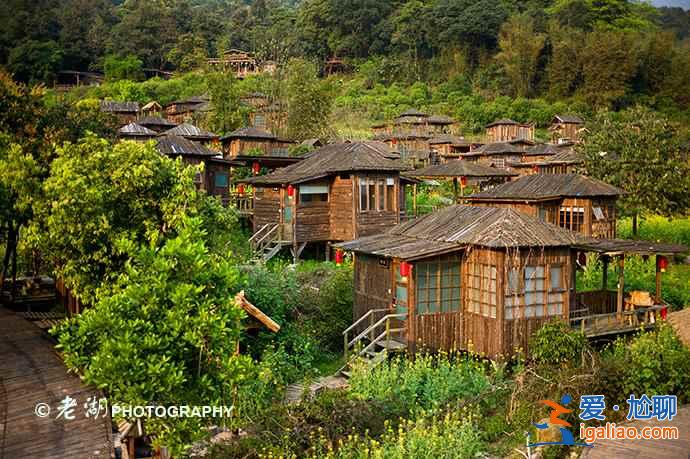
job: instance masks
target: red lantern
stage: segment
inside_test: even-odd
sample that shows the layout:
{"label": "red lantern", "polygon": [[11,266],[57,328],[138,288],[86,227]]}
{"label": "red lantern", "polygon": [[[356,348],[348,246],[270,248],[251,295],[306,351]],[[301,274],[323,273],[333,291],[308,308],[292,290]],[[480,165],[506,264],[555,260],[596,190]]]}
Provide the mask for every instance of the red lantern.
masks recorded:
{"label": "red lantern", "polygon": [[288,185],[287,189],[287,193],[289,197],[293,197],[294,193],[294,189],[293,185]]}
{"label": "red lantern", "polygon": [[410,274],[412,268],[411,264],[404,261],[400,263],[400,276],[404,278],[407,278]]}
{"label": "red lantern", "polygon": [[578,264],[581,266],[586,266],[587,262],[587,257],[585,252],[580,252],[578,255]]}
{"label": "red lantern", "polygon": [[392,139],[392,145],[396,145],[397,143],[397,139]]}
{"label": "red lantern", "polygon": [[336,250],[335,257],[335,259],[336,265],[340,265],[343,263],[344,259],[344,252],[341,250]]}
{"label": "red lantern", "polygon": [[659,272],[665,273],[669,263],[667,258],[664,256],[661,256],[657,257],[657,268]]}
{"label": "red lantern", "polygon": [[253,162],[252,167],[252,171],[254,175],[258,175],[260,171],[260,164],[257,162]]}
{"label": "red lantern", "polygon": [[661,318],[663,320],[667,320],[668,310],[667,306],[663,306],[660,312]]}
{"label": "red lantern", "polygon": [[240,196],[242,196],[243,195],[245,190],[244,188],[244,184],[239,184],[237,188],[237,191]]}
{"label": "red lantern", "polygon": [[465,176],[461,176],[460,181],[462,187],[468,186],[467,185],[467,177]]}
{"label": "red lantern", "polygon": [[538,173],[539,171],[539,169],[537,165],[535,165],[532,168],[532,170],[534,173]]}

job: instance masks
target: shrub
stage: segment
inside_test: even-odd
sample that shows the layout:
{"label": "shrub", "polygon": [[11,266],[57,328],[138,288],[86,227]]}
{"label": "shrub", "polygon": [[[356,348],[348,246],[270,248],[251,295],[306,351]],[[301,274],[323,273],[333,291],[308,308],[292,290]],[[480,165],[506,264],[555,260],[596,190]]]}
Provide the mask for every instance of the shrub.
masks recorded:
{"label": "shrub", "polygon": [[578,331],[573,330],[563,321],[556,320],[547,323],[539,329],[535,335],[530,339],[530,355],[535,362],[542,364],[554,364],[558,365],[570,362],[579,364],[584,350],[588,347],[588,342],[584,334]]}

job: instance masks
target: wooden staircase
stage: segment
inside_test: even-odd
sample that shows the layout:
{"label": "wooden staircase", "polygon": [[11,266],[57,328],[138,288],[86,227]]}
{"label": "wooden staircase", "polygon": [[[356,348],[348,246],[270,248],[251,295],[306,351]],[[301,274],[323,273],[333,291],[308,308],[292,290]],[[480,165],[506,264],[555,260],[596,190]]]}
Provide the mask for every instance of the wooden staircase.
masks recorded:
{"label": "wooden staircase", "polygon": [[[349,377],[352,364],[358,360],[364,360],[370,370],[386,360],[389,352],[401,351],[406,349],[405,338],[406,327],[393,328],[393,320],[406,319],[407,313],[391,313],[391,309],[374,309],[369,311],[350,326],[343,332],[344,340],[345,365],[339,370],[340,374]],[[365,329],[350,340],[349,336],[352,331],[369,323]],[[377,321],[376,316],[382,316]]]}
{"label": "wooden staircase", "polygon": [[253,255],[258,261],[266,262],[272,258],[285,246],[291,245],[291,241],[283,241],[280,237],[280,226],[277,224],[266,224],[259,229],[249,240]]}

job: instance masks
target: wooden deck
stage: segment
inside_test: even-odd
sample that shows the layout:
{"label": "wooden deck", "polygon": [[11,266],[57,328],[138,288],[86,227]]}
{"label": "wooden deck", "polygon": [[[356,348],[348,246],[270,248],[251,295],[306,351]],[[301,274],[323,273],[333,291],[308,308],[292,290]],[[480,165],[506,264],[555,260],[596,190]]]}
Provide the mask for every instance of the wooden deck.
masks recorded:
{"label": "wooden deck", "polygon": [[593,448],[584,448],[581,459],[621,459],[625,458],[644,459],[684,459],[690,457],[690,406],[679,407],[677,416],[671,422],[645,421],[639,421],[627,424],[639,428],[653,426],[674,426],[679,428],[679,435],[677,440],[598,440]]}
{"label": "wooden deck", "polygon": [[[97,391],[84,385],[77,376],[69,374],[63,363],[54,350],[53,343],[32,323],[5,309],[0,308],[0,459],[23,458],[77,458],[102,459],[110,458],[112,449],[110,417],[106,416],[95,419],[85,417],[83,406],[89,396],[101,397]],[[57,407],[60,401],[68,395],[77,400],[74,420],[56,420]],[[47,403],[51,409],[50,416],[41,418],[33,412],[38,403]]]}

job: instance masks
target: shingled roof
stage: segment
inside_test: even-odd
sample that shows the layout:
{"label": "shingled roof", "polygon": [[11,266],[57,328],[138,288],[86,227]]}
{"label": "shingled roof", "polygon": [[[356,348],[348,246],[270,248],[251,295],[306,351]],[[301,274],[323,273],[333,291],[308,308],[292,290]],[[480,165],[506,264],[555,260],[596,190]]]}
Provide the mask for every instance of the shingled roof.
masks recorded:
{"label": "shingled roof", "polygon": [[486,128],[489,128],[498,125],[516,125],[520,124],[511,119],[504,118],[506,119],[500,119],[493,122],[487,125]]}
{"label": "shingled roof", "polygon": [[210,140],[217,139],[218,135],[213,133],[209,131],[204,130],[198,127],[188,123],[183,123],[169,130],[164,132],[163,135],[167,135],[178,136],[186,138],[192,140]]}
{"label": "shingled roof", "polygon": [[570,123],[575,124],[584,124],[584,120],[580,117],[576,115],[556,115],[554,118],[554,122]]}
{"label": "shingled roof", "polygon": [[593,178],[577,174],[533,174],[516,180],[499,185],[492,189],[473,194],[465,199],[472,200],[540,200],[547,199],[608,196],[613,197],[621,195],[625,193],[622,189]]}
{"label": "shingled roof", "polygon": [[538,156],[555,155],[561,152],[558,146],[553,144],[536,144],[526,149],[523,155],[528,156]]}
{"label": "shingled roof", "polygon": [[140,109],[140,106],[138,102],[122,102],[107,100],[102,100],[100,104],[101,111],[105,112],[116,113],[138,113]]}
{"label": "shingled roof", "polygon": [[395,257],[409,260],[427,257],[463,249],[468,246],[478,246],[495,248],[542,247],[557,247],[570,246],[588,241],[590,239],[509,208],[501,208],[455,205],[396,226],[382,234],[361,238],[354,241],[339,244],[335,247],[356,252],[386,257]]}
{"label": "shingled roof", "polygon": [[583,155],[572,148],[567,148],[552,157],[548,158],[547,163],[552,164],[580,164],[584,162],[584,159]]}
{"label": "shingled roof", "polygon": [[270,174],[245,179],[244,182],[259,185],[275,185],[306,182],[342,172],[365,171],[388,171],[393,172],[411,169],[395,158],[395,154],[382,144],[375,142],[358,141],[358,142],[329,144],[305,155],[305,159],[300,162],[278,170]]}
{"label": "shingled roof", "polygon": [[118,135],[121,137],[145,137],[143,138],[153,137],[157,136],[157,133],[137,123],[132,122],[124,126],[118,130]]}
{"label": "shingled roof", "polygon": [[481,146],[469,152],[460,154],[463,156],[479,156],[490,155],[513,154],[522,154],[526,151],[521,147],[508,142],[497,142],[495,143],[489,143]]}
{"label": "shingled roof", "polygon": [[463,137],[453,135],[449,134],[440,134],[435,136],[429,140],[429,145],[442,144],[450,144],[453,146],[468,146],[472,144]]}
{"label": "shingled roof", "polygon": [[410,109],[406,110],[399,115],[399,117],[428,117],[429,115],[417,109]]}
{"label": "shingled roof", "polygon": [[501,169],[491,167],[476,163],[463,160],[452,160],[445,163],[426,167],[404,174],[407,176],[418,178],[433,177],[483,177],[504,177],[517,176],[518,174]]}
{"label": "shingled roof", "polygon": [[448,125],[453,124],[457,121],[456,120],[450,117],[443,115],[432,115],[428,117],[427,121],[429,124]]}
{"label": "shingled roof", "polygon": [[153,116],[147,116],[139,119],[137,123],[143,126],[148,127],[173,128],[178,124],[171,121],[161,117]]}
{"label": "shingled roof", "polygon": [[221,137],[221,141],[239,138],[263,139],[270,140],[278,138],[273,134],[267,131],[258,128],[252,127],[244,127],[231,132]]}
{"label": "shingled roof", "polygon": [[218,156],[219,154],[196,142],[190,140],[183,137],[171,135],[160,136],[156,146],[160,153],[169,156],[185,155],[186,156],[206,156],[211,157]]}

